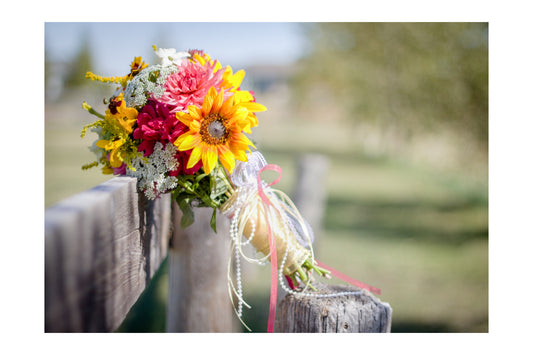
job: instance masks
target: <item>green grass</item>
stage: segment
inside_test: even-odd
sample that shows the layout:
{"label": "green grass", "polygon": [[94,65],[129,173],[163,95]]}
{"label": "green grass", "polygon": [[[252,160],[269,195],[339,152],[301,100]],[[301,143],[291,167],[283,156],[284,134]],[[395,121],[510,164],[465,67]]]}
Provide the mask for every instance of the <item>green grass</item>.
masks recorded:
{"label": "green grass", "polygon": [[80,138],[81,126],[52,124],[47,126],[45,133],[45,208],[61,200],[91,188],[111,178],[111,176],[102,174],[101,169],[97,168],[93,168],[85,171],[81,169],[82,165],[89,163],[95,160],[95,155],[87,149],[95,138],[95,134],[89,133],[84,139]]}
{"label": "green grass", "polygon": [[[352,277],[382,289],[382,300],[391,304],[393,311],[392,332],[488,332],[488,194],[487,185],[456,174],[444,174],[440,171],[381,158],[368,158],[355,151],[351,154],[326,153],[330,160],[331,169],[327,180],[328,198],[324,221],[324,232],[315,243],[316,258]],[[258,308],[247,318],[254,329],[264,330],[268,301],[268,270],[262,272],[249,287],[249,301]],[[294,185],[294,160],[298,155],[276,149],[265,149],[265,155],[288,170],[284,188],[289,189]]]}
{"label": "green grass", "polygon": [[437,329],[441,331],[467,332],[476,331],[487,331],[488,309],[488,272],[487,267],[488,257],[486,241],[471,241],[460,247],[442,244],[431,244],[410,240],[392,240],[388,238],[369,238],[370,236],[355,237],[351,234],[334,234],[325,236],[328,242],[321,243],[320,255],[324,257],[324,262],[334,265],[348,275],[382,289],[381,299],[391,304],[393,311],[393,331],[413,331]]}
{"label": "green grass", "polygon": [[[295,162],[299,154],[311,151],[323,153],[331,160],[326,185],[328,197],[324,221],[324,233],[318,236],[315,246],[317,258],[352,277],[382,289],[381,300],[389,303],[393,309],[392,332],[488,332],[488,184],[486,176],[475,179],[458,171],[444,171],[435,167],[416,165],[397,159],[367,155],[358,150],[346,131],[325,130],[319,126],[287,122],[282,131],[274,121],[261,129],[257,135],[258,146],[269,162],[283,167],[283,179],[276,187],[290,194],[296,182]],[[46,124],[45,141],[45,206],[49,206],[59,200],[92,187],[108,179],[97,169],[82,171],[80,166],[94,160],[87,148],[95,137],[79,138],[80,125]],[[164,319],[166,270],[162,269],[151,289],[147,291],[121,329],[125,331],[164,331]],[[269,269],[251,265],[245,275],[245,299],[252,304],[253,310],[245,310],[244,320],[256,331],[265,331],[268,303]]]}

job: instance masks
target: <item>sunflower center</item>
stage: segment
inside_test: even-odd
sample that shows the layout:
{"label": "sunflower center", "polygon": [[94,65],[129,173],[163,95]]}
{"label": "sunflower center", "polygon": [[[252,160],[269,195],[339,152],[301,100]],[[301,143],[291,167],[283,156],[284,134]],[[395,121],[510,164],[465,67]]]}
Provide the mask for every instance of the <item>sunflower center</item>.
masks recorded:
{"label": "sunflower center", "polygon": [[220,139],[225,135],[226,130],[224,126],[221,121],[217,120],[211,122],[208,126],[208,131],[211,136],[215,138]]}
{"label": "sunflower center", "polygon": [[214,145],[223,144],[227,141],[229,134],[225,124],[227,120],[217,114],[211,114],[203,120],[201,127],[200,135],[202,136],[204,142]]}

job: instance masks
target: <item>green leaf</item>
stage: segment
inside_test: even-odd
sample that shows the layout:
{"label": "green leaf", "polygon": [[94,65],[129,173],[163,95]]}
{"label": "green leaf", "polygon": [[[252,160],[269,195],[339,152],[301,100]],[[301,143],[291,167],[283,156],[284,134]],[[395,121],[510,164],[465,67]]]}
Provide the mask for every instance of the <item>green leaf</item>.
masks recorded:
{"label": "green leaf", "polygon": [[190,204],[190,198],[185,195],[177,195],[179,196],[175,199],[182,212],[183,213],[180,224],[183,229],[184,229],[189,226],[194,222],[194,213]]}
{"label": "green leaf", "polygon": [[204,174],[200,174],[196,177],[195,181],[196,179],[196,182],[198,182],[204,178],[204,177],[208,176],[207,174],[203,173]]}
{"label": "green leaf", "polygon": [[214,232],[217,233],[216,226],[216,221],[217,223],[216,216],[216,207],[215,209],[214,207],[213,212],[210,222],[210,225]]}
{"label": "green leaf", "polygon": [[189,214],[189,210],[187,210],[187,213],[184,212],[182,217],[180,223],[181,228],[185,229],[186,228],[194,223],[194,214],[191,209]]}

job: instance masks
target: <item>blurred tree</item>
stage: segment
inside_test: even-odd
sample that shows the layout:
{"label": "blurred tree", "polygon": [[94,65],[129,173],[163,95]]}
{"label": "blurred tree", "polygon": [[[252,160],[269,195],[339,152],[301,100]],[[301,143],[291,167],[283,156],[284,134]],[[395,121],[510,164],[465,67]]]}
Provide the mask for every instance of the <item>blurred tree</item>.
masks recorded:
{"label": "blurred tree", "polygon": [[91,81],[85,78],[86,72],[94,69],[93,63],[88,36],[89,35],[85,35],[80,42],[80,47],[78,52],[70,64],[65,80],[65,87],[79,87],[87,84]]}
{"label": "blurred tree", "polygon": [[488,140],[488,24],[484,23],[318,23],[304,25],[304,30],[310,41],[310,51],[300,62],[293,82],[297,95],[294,99],[302,105],[308,105],[312,102],[340,106],[344,112],[343,119],[349,122],[367,122],[382,130],[393,131],[395,136],[407,140],[413,133],[422,130],[435,132],[444,127],[468,135],[485,147]]}

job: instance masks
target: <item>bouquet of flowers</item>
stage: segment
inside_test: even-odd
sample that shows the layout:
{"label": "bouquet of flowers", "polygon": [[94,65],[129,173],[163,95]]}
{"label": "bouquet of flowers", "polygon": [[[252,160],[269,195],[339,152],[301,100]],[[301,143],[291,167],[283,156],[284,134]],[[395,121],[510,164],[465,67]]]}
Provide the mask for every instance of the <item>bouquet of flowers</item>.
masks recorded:
{"label": "bouquet of flowers", "polygon": [[[183,213],[181,225],[184,229],[194,221],[194,207],[209,207],[213,209],[211,226],[216,233],[216,215],[218,210],[231,220],[229,235],[237,258],[242,256],[248,261],[263,263],[270,261],[272,270],[271,309],[278,278],[286,291],[304,294],[307,288],[313,289],[311,282],[312,274],[328,277],[331,270],[315,261],[312,246],[313,232],[288,197],[282,192],[272,188],[259,177],[264,170],[282,171],[278,166],[268,164],[247,136],[258,123],[256,114],[267,109],[257,102],[253,92],[240,89],[245,73],[242,69],[234,73],[230,66],[223,67],[219,62],[200,50],[178,52],[174,49],[159,49],[154,46],[155,53],[160,59],[160,63],[151,65],[136,56],[131,64],[129,73],[121,77],[104,77],[88,72],[86,78],[116,85],[116,90],[112,96],[104,101],[107,106],[105,114],[98,113],[85,101],[82,106],[98,120],[84,127],[81,134],[82,138],[89,129],[99,137],[91,147],[97,158],[94,162],[84,165],[83,169],[100,166],[104,174],[126,175],[138,178],[138,189],[149,199],[155,199],[162,194],[171,193]],[[237,313],[241,319],[243,302],[239,263],[228,262],[228,285],[231,297],[236,294],[238,300]],[[242,247],[250,243],[262,257],[249,257],[244,254]],[[236,265],[237,283],[233,281],[231,265]],[[273,319],[269,319],[269,332],[273,327]]]}

